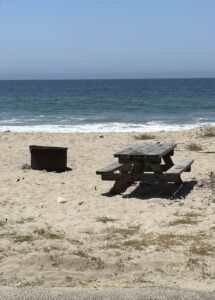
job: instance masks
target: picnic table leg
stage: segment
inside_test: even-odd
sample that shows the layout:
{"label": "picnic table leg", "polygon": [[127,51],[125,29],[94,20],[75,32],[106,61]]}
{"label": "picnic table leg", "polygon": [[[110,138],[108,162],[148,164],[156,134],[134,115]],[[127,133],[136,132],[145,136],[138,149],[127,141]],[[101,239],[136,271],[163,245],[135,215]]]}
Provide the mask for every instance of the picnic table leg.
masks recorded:
{"label": "picnic table leg", "polygon": [[114,186],[111,188],[110,193],[113,194],[119,194],[125,191],[132,183],[132,182],[129,178],[129,181],[126,177],[126,175],[132,168],[132,164],[130,163],[125,163],[120,169],[120,173],[122,174],[122,178],[119,179],[115,181]]}
{"label": "picnic table leg", "polygon": [[132,169],[131,170],[131,174],[140,174],[144,172],[144,165],[140,162],[135,162],[133,165]]}
{"label": "picnic table leg", "polygon": [[165,164],[168,169],[172,167],[174,164],[170,156],[171,155],[166,154],[168,155],[164,155],[163,158]]}
{"label": "picnic table leg", "polygon": [[153,171],[158,182],[159,189],[164,193],[168,193],[168,182],[163,175],[163,173],[160,163],[151,163],[151,167]]}
{"label": "picnic table leg", "polygon": [[[171,168],[174,164],[170,156],[169,155],[165,155],[164,157],[163,155],[163,159],[165,163],[165,164],[167,167],[167,169]],[[180,175],[178,175],[177,178],[178,179],[174,182],[177,184],[182,184],[183,182]]]}
{"label": "picnic table leg", "polygon": [[126,163],[120,170],[120,171],[124,176],[120,179],[117,180],[114,185],[110,192],[112,193],[110,194],[118,194],[124,192],[134,181],[129,178],[129,181],[126,177],[126,175],[129,171],[132,174],[138,174],[143,173],[144,167],[142,163],[136,162],[138,163],[133,164],[133,165],[130,163]]}

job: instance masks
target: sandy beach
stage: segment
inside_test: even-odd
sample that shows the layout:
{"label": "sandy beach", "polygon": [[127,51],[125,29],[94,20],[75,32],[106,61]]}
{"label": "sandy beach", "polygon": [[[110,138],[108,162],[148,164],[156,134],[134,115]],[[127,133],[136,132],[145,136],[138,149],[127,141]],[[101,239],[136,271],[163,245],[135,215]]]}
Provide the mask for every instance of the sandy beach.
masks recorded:
{"label": "sandy beach", "polygon": [[[198,290],[213,291],[215,282],[215,204],[214,179],[210,172],[215,172],[215,137],[201,134],[199,129],[185,131],[153,133],[155,139],[145,140],[136,140],[133,133],[104,134],[22,133],[0,132],[0,159],[1,163],[0,182],[0,285],[14,287],[36,286],[47,287],[123,287],[162,286],[186,288]],[[183,173],[182,177],[185,183],[175,194],[169,197],[162,197],[156,188],[135,184],[122,194],[110,197],[106,194],[112,186],[112,182],[105,182],[96,174],[96,170],[114,161],[113,154],[132,143],[176,142],[177,147],[173,158],[174,162],[190,157],[195,160],[190,173]],[[22,167],[26,164],[30,164],[30,155],[29,148],[31,144],[68,147],[68,166],[73,170],[61,173],[31,170]],[[197,151],[191,151],[186,148],[192,142],[202,147]],[[63,197],[67,203],[57,203],[57,197]]]}

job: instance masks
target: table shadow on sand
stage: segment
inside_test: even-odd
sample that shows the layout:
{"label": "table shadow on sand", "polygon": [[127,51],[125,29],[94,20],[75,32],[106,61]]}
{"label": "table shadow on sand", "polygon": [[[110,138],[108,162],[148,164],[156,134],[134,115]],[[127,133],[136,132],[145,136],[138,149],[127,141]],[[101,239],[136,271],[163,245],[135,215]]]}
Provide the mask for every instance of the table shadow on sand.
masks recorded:
{"label": "table shadow on sand", "polygon": [[[162,193],[159,189],[159,188],[155,183],[154,185],[141,182],[131,192],[126,192],[121,194],[122,198],[127,199],[131,198],[135,198],[141,200],[148,200],[154,198],[158,198],[172,200],[180,200],[185,199],[188,194],[192,191],[197,182],[196,180],[191,180],[193,181],[185,182],[179,185],[177,184],[168,184],[168,192]],[[101,195],[108,197],[114,197],[115,195],[110,192],[106,192],[108,193],[104,193]]]}

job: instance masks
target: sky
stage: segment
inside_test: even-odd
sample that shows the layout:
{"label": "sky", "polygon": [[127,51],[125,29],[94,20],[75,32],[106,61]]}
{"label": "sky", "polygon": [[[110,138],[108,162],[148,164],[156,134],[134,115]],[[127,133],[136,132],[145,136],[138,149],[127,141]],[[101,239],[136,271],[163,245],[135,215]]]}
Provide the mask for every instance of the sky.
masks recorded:
{"label": "sky", "polygon": [[76,79],[137,78],[166,78],[189,77],[215,77],[215,0],[210,0],[0,0],[0,79]]}

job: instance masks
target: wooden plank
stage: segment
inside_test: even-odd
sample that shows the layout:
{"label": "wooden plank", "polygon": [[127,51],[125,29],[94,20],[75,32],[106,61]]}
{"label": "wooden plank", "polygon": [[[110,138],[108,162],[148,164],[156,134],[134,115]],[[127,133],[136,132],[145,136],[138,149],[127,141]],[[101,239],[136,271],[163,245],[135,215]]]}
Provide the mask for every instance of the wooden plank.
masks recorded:
{"label": "wooden plank", "polygon": [[[144,172],[153,172],[151,165],[152,164],[144,164]],[[164,172],[168,170],[169,169],[165,164],[161,164],[163,165],[160,165],[162,171]]]}
{"label": "wooden plank", "polygon": [[131,146],[130,146],[114,154],[115,157],[123,156],[127,156],[134,155],[136,153],[143,155],[148,153],[148,150],[152,148],[151,147],[155,145],[156,144],[136,144]]}
{"label": "wooden plank", "polygon": [[161,162],[161,159],[157,156],[150,156],[150,157],[146,154],[148,153],[157,147],[157,145],[155,144],[140,144],[138,145],[134,145],[136,146],[131,149],[129,149],[124,152],[126,154],[121,153],[117,153],[115,156],[119,158],[119,162],[123,162],[130,161],[128,162],[142,161],[140,162],[149,161],[154,161]]}
{"label": "wooden plank", "polygon": [[192,164],[195,161],[192,159],[187,159],[182,161],[181,161],[169,169],[167,170],[165,174],[180,174],[185,171],[188,170],[192,169],[190,168]]}
{"label": "wooden plank", "polygon": [[101,175],[101,174],[113,172],[120,169],[123,165],[123,164],[116,162],[114,163],[113,163],[103,168],[96,171],[96,174]]}
{"label": "wooden plank", "polygon": [[151,157],[156,156],[160,156],[160,157],[172,151],[177,145],[175,144],[137,144],[132,146],[131,146],[114,154],[115,157],[123,157],[128,158],[140,156],[149,156]]}
{"label": "wooden plank", "polygon": [[120,174],[122,173],[104,173],[106,174],[102,174],[102,180],[109,181],[113,181],[122,180],[126,182],[132,182],[141,181],[148,182],[150,183],[163,181],[168,182],[178,182],[180,178],[180,175],[176,174],[159,174],[159,177],[157,176],[153,173],[145,173],[141,174],[129,173]]}
{"label": "wooden plank", "polygon": [[132,156],[142,155],[141,156],[143,155],[146,156],[150,154],[153,150],[157,149],[158,145],[156,144],[148,144],[150,145],[145,146],[147,145],[143,145],[135,150],[129,155]]}
{"label": "wooden plank", "polygon": [[139,155],[135,156],[120,156],[118,159],[120,164],[121,163],[125,163],[127,162],[134,163],[138,161],[143,162],[141,163],[157,162],[161,163],[161,157],[157,156],[142,156]]}
{"label": "wooden plank", "polygon": [[157,146],[154,150],[153,148],[153,151],[150,151],[150,153],[147,154],[150,155],[155,156],[153,155],[163,156],[168,153],[172,151],[177,145],[178,144],[157,144]]}
{"label": "wooden plank", "polygon": [[135,144],[133,145],[132,145],[124,149],[119,151],[120,152],[115,153],[114,156],[117,157],[120,155],[129,155],[132,151],[141,146],[140,144]]}
{"label": "wooden plank", "polygon": [[115,157],[125,156],[129,156],[133,154],[134,153],[139,153],[141,150],[141,153],[145,151],[146,153],[146,151],[150,146],[151,148],[151,144],[134,144],[136,145],[132,145],[114,154]]}
{"label": "wooden plank", "polygon": [[146,179],[151,180],[156,180],[156,179],[153,173],[149,174],[141,174],[123,173],[125,174],[117,173],[107,173],[102,175],[102,180],[111,181],[124,180],[133,182],[134,181],[142,181]]}

